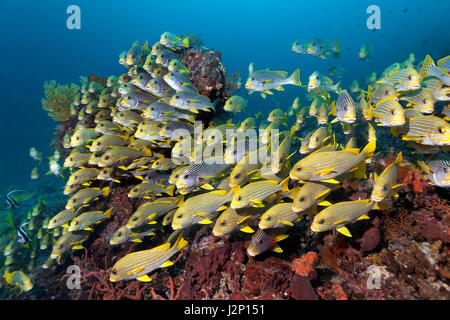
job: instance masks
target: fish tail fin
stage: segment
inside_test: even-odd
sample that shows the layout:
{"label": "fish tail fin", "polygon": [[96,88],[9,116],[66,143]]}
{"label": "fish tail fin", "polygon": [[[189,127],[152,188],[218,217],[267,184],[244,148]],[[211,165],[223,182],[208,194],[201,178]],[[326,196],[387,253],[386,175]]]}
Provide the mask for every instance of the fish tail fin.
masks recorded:
{"label": "fish tail fin", "polygon": [[289,188],[289,182],[290,180],[289,175],[287,178],[283,180],[280,184],[282,187],[281,191],[285,193],[290,191]]}
{"label": "fish tail fin", "polygon": [[286,82],[292,84],[296,86],[301,86],[302,84],[300,78],[300,68],[296,69],[292,75],[288,78]]}
{"label": "fish tail fin", "polygon": [[397,165],[401,163],[403,160],[402,156],[402,152],[399,152],[396,159],[394,163]]}
{"label": "fish tail fin", "polygon": [[104,214],[107,219],[111,218],[111,214],[112,208],[109,208],[108,210],[104,212]]}
{"label": "fish tail fin", "polygon": [[371,121],[373,116],[373,108],[371,104],[369,104],[368,117],[368,121]]}
{"label": "fish tail fin", "polygon": [[182,42],[183,46],[187,48],[189,47],[189,40],[187,37],[183,39]]}
{"label": "fish tail fin", "polygon": [[366,173],[366,163],[365,161],[361,161],[358,165],[357,168],[354,173],[354,178],[357,179],[365,179],[367,178]]}
{"label": "fish tail fin", "polygon": [[417,163],[425,173],[429,174],[430,172],[430,170],[423,161],[419,160]]}
{"label": "fish tail fin", "polygon": [[375,151],[376,147],[376,142],[374,139],[373,141],[369,142],[362,151],[361,153],[365,153],[366,155],[366,159],[370,159],[373,155]]}
{"label": "fish tail fin", "polygon": [[13,273],[5,272],[5,279],[7,283],[11,285],[12,283],[13,285],[12,277]]}
{"label": "fish tail fin", "polygon": [[333,45],[335,48],[336,57],[340,57],[341,52],[340,47],[340,41],[338,37],[333,43]]}
{"label": "fish tail fin", "polygon": [[174,191],[175,187],[175,185],[169,185],[171,186],[167,187],[166,192],[168,195],[173,196]]}
{"label": "fish tail fin", "polygon": [[109,194],[110,189],[109,187],[105,187],[102,191],[103,196],[107,197]]}
{"label": "fish tail fin", "polygon": [[432,59],[430,55],[426,55],[425,59],[424,60],[420,71],[420,75],[422,79],[425,78],[430,75],[429,72],[431,68],[435,66],[434,60]]}
{"label": "fish tail fin", "polygon": [[185,247],[188,243],[183,237],[183,232],[181,232],[181,233],[176,241],[173,246],[174,247],[176,248],[176,251],[179,251]]}

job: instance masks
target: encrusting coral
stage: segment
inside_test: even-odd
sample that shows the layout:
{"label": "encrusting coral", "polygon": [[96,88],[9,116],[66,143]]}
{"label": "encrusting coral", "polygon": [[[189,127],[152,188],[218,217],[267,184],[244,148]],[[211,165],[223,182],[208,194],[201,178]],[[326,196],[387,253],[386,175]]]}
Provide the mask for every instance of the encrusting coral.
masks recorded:
{"label": "encrusting coral", "polygon": [[41,101],[44,110],[48,111],[50,117],[57,121],[68,121],[71,117],[70,106],[76,94],[79,90],[79,86],[72,83],[70,86],[57,84],[56,80],[52,80],[49,82],[45,81],[44,85],[45,97]]}

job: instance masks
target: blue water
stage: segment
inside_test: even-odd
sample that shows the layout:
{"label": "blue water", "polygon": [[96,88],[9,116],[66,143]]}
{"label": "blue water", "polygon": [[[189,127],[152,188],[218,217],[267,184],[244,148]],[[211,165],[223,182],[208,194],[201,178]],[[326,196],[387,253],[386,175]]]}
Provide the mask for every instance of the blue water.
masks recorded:
{"label": "blue water", "polygon": [[[362,84],[371,71],[379,72],[392,63],[405,60],[411,51],[421,60],[428,53],[435,57],[442,57],[450,53],[450,39],[448,33],[450,2],[446,0],[416,1],[411,0],[381,1],[350,0],[344,1],[329,0],[313,1],[174,1],[63,1],[0,0],[0,60],[2,64],[0,72],[2,114],[0,118],[2,154],[0,164],[0,191],[12,185],[22,186],[28,184],[31,170],[36,163],[29,156],[29,149],[33,146],[44,152],[45,157],[40,171],[44,173],[49,169],[45,158],[52,154],[49,145],[57,124],[40,108],[44,81],[54,79],[61,83],[77,82],[80,75],[98,74],[106,77],[112,74],[120,75],[125,69],[118,64],[118,54],[137,40],[155,43],[164,31],[178,33],[193,32],[200,36],[206,47],[218,50],[222,53],[223,62],[229,74],[239,71],[245,80],[250,62],[258,69],[267,68],[292,72],[300,66],[302,82],[307,83],[308,76],[316,70],[326,74],[333,58],[323,59],[292,53],[291,45],[298,38],[308,40],[314,37],[322,37],[329,40],[340,39],[342,56],[338,61],[348,69],[343,78],[342,87],[348,87],[355,78]],[[374,32],[366,28],[366,8],[372,4],[379,5],[382,11],[382,29]],[[81,30],[68,30],[66,26],[66,9],[71,3],[81,7]],[[249,112],[274,106],[274,99],[262,100],[260,96],[252,95],[249,104]],[[276,95],[275,100],[292,102],[295,96],[303,94],[304,90],[288,85],[285,93]],[[358,60],[357,53],[363,43],[373,45],[373,58],[370,63]]]}

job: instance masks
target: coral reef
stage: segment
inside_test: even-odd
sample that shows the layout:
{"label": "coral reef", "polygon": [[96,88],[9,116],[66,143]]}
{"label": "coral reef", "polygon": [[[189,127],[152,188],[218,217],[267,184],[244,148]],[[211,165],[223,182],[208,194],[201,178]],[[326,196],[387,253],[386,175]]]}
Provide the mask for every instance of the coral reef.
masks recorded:
{"label": "coral reef", "polygon": [[77,85],[72,83],[70,86],[66,85],[59,85],[54,79],[49,82],[45,82],[44,85],[45,97],[41,101],[43,109],[47,111],[50,117],[57,121],[68,121],[71,117],[70,106],[75,96],[79,89]]}

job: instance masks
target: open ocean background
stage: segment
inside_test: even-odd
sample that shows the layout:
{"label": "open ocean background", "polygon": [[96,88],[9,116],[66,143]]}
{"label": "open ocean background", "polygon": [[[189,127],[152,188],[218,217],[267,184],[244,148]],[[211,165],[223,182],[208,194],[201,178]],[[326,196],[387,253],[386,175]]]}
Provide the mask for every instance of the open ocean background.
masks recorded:
{"label": "open ocean background", "polygon": [[[1,94],[0,141],[2,148],[0,164],[0,192],[11,186],[26,188],[30,182],[30,173],[36,162],[29,157],[29,148],[34,147],[44,152],[41,175],[48,171],[47,157],[53,153],[49,146],[57,125],[41,107],[44,81],[54,79],[60,83],[78,82],[79,76],[97,74],[105,77],[122,74],[125,70],[118,62],[119,53],[130,48],[132,42],[149,40],[149,46],[157,41],[163,32],[168,31],[178,34],[189,32],[198,34],[206,47],[220,50],[228,75],[240,71],[244,83],[247,77],[249,63],[253,62],[256,69],[286,70],[291,73],[300,66],[302,83],[307,83],[309,75],[316,70],[328,75],[328,68],[333,63],[343,64],[348,70],[342,78],[342,87],[348,87],[355,78],[364,87],[366,78],[373,70],[379,74],[381,70],[395,62],[404,61],[412,51],[418,61],[429,53],[434,59],[450,54],[450,41],[448,34],[450,2],[446,0],[417,1],[413,0],[379,1],[352,0],[288,1],[198,1],[130,1],[0,0],[0,72]],[[342,58],[336,60],[329,57],[325,60],[292,52],[291,45],[297,39],[311,40],[314,36],[331,40],[340,39]],[[302,96],[305,89],[287,85],[286,92],[264,100],[258,95],[251,95],[248,113],[264,108],[271,109],[277,103],[286,110],[296,96]],[[366,28],[367,7],[373,4],[381,6],[382,30],[371,31]],[[66,26],[67,7],[74,4],[81,8],[81,30],[68,30]],[[360,61],[357,55],[362,44],[372,44],[373,57],[371,62]],[[57,177],[51,176],[52,181],[57,181]]]}

